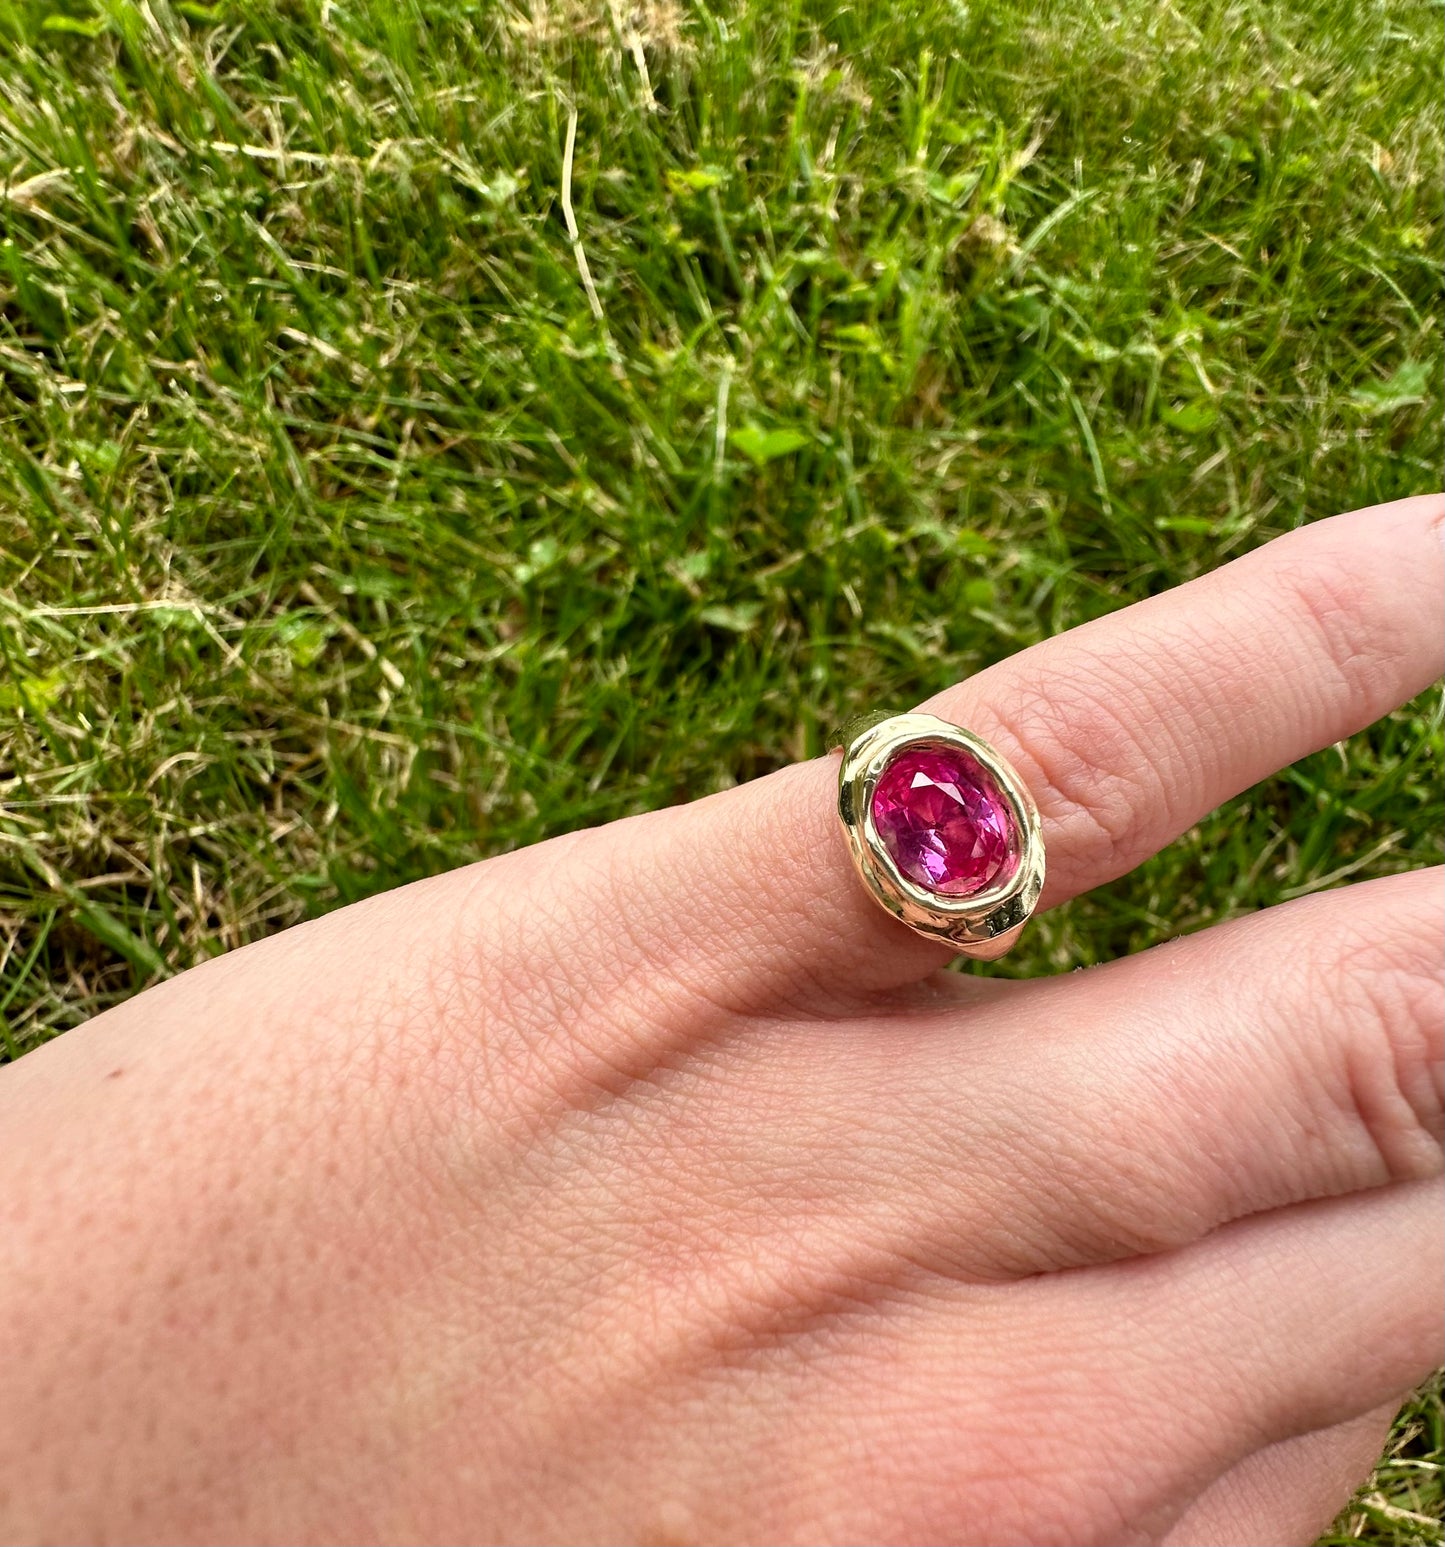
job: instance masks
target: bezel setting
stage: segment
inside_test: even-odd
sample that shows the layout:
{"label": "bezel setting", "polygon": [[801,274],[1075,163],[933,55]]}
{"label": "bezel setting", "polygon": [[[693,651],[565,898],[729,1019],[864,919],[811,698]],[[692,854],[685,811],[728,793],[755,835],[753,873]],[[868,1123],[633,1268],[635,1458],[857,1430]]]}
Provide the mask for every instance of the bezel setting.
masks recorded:
{"label": "bezel setting", "polygon": [[[840,736],[843,753],[839,774],[838,810],[855,869],[878,904],[920,934],[942,941],[961,954],[978,959],[996,959],[1010,948],[1039,901],[1045,876],[1044,847],[1038,813],[1026,786],[1006,759],[976,734],[929,714],[911,713],[892,716],[875,715],[849,724]],[[901,873],[875,825],[873,807],[878,783],[889,766],[907,749],[952,748],[976,762],[1008,805],[1017,860],[1003,881],[964,897],[928,891]]]}

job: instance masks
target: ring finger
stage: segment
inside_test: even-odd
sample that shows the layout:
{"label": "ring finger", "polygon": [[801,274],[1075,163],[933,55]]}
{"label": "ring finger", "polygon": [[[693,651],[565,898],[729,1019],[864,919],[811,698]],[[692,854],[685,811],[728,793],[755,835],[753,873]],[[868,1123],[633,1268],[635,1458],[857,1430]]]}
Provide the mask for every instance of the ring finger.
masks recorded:
{"label": "ring finger", "polygon": [[[1445,594],[1445,499],[1430,495],[1313,523],[1193,582],[1034,646],[939,696],[923,707],[984,736],[1015,765],[1040,807],[1049,862],[1046,907],[1126,873],[1234,794],[1314,750],[1354,733],[1428,686],[1445,664],[1439,617]],[[868,900],[853,874],[833,815],[836,762],[829,759],[796,766],[721,796],[640,819],[631,832],[632,855],[612,872],[633,927],[653,943],[653,961],[724,1002],[763,1001],[768,989],[870,993],[921,977],[947,957],[938,946],[914,936]],[[706,946],[724,938],[721,955]]]}

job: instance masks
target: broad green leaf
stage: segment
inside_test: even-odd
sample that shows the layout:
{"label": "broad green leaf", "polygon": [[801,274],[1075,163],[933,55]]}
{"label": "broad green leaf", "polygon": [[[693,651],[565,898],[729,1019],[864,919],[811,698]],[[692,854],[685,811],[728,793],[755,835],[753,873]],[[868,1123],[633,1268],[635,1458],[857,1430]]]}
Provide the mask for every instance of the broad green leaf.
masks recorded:
{"label": "broad green leaf", "polygon": [[709,167],[701,167],[684,170],[670,169],[666,174],[666,179],[669,189],[676,194],[682,194],[702,192],[718,186],[724,181],[724,174],[720,169]]}
{"label": "broad green leaf", "polygon": [[808,444],[808,438],[799,431],[791,429],[764,429],[753,424],[732,432],[729,438],[733,445],[759,468],[777,458],[798,450]]}
{"label": "broad green leaf", "polygon": [[27,710],[34,714],[43,714],[61,695],[65,686],[65,676],[58,668],[43,675],[24,675],[0,681],[0,709],[12,711]]}
{"label": "broad green leaf", "polygon": [[1161,410],[1161,418],[1165,424],[1186,434],[1192,435],[1203,434],[1216,424],[1218,417],[1216,409],[1206,401],[1193,401],[1174,407],[1166,407]]}
{"label": "broad green leaf", "polygon": [[1425,402],[1436,367],[1424,362],[1404,361],[1387,379],[1367,383],[1356,389],[1352,396],[1354,401],[1371,417],[1392,412],[1400,408]]}

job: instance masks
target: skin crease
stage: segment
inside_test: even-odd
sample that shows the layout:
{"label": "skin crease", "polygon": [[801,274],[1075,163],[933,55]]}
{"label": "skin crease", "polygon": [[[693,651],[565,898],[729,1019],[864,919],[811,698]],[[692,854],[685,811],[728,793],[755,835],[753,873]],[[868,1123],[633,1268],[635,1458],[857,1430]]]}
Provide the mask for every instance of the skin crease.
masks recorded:
{"label": "skin crease", "polygon": [[[937,974],[941,956],[867,901],[831,816],[836,761],[823,759],[691,805],[557,840],[376,898],[185,973],[0,1071],[0,1536],[7,1540],[940,1541],[1061,1544],[1309,1542],[1375,1455],[1391,1402],[1441,1360],[1441,875],[1400,875],[1299,900],[1092,971],[1021,984]],[[984,735],[1014,762],[1040,802],[1054,905],[1122,873],[1270,771],[1367,725],[1440,675],[1445,501],[1432,496],[1312,525],[1192,584],[1024,652],[928,706]]]}

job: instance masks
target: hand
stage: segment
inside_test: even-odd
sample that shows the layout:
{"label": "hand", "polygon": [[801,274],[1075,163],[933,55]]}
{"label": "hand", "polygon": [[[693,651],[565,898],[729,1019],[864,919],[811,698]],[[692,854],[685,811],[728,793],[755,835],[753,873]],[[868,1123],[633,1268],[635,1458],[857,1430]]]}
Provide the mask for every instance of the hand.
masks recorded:
{"label": "hand", "polygon": [[[1302,899],[1092,971],[1023,983],[936,974],[943,957],[876,908],[853,876],[833,815],[836,759],[819,759],[698,803],[553,841],[374,899],[183,975],[32,1054],[0,1076],[0,1531],[14,1539],[1199,1542],[1309,1540],[1370,1462],[1389,1405],[1441,1358],[1441,875],[1401,875]],[[1360,728],[1425,687],[1442,669],[1442,501],[1422,498],[1313,525],[1192,584],[1025,651],[929,706],[986,737],[1017,766],[1042,809],[1052,906],[1124,873],[1239,790]]]}

